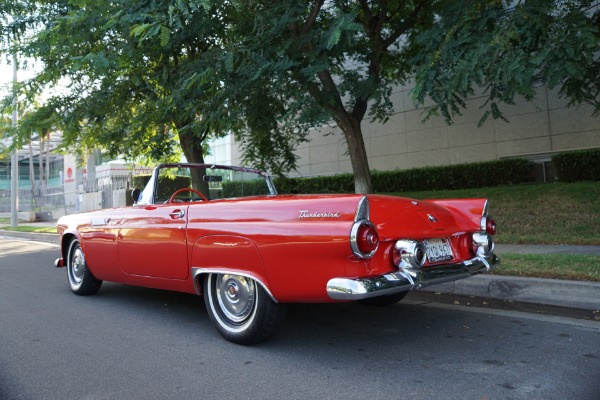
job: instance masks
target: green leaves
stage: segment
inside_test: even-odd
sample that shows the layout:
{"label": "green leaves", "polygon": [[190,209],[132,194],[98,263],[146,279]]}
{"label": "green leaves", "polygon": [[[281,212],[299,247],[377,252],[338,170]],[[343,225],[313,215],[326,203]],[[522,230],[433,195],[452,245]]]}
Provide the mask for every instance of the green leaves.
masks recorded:
{"label": "green leaves", "polygon": [[516,95],[531,100],[535,95],[535,87],[544,84],[550,88],[561,87],[560,93],[570,98],[575,105],[586,101],[594,106],[597,114],[600,110],[598,54],[600,50],[599,13],[597,8],[590,8],[591,2],[586,0],[549,1],[534,0],[519,3],[512,8],[507,8],[500,3],[477,1],[455,7],[451,5],[441,10],[439,23],[416,38],[422,49],[414,60],[417,85],[412,93],[417,103],[423,104],[426,96],[431,97],[436,104],[433,108],[441,113],[449,122],[464,106],[464,99],[474,93],[475,89],[484,88],[483,115],[480,124],[489,116],[502,119],[501,104],[513,104]]}
{"label": "green leaves", "polygon": [[[100,147],[110,153],[161,158],[173,156],[181,146],[189,159],[202,159],[205,139],[231,132],[244,147],[244,160],[280,174],[295,168],[294,148],[307,138],[308,128],[333,121],[343,130],[350,146],[361,146],[361,123],[365,116],[382,123],[395,111],[390,100],[392,87],[414,78],[413,99],[420,105],[430,98],[435,105],[426,109],[425,115],[442,115],[449,121],[466,108],[466,99],[477,93],[481,101],[481,125],[489,118],[503,118],[502,105],[513,103],[516,96],[532,99],[541,83],[556,88],[574,104],[591,103],[600,114],[599,13],[590,0],[530,0],[523,2],[476,0],[465,2],[441,0],[374,1],[216,0],[96,0],[14,1],[0,0],[0,43],[3,53],[14,51],[37,58],[45,69],[23,89],[31,106],[43,91],[57,88],[57,82],[68,82],[56,92],[53,104],[64,131],[65,143],[82,149]],[[368,171],[365,146],[350,149],[354,171]],[[15,47],[8,37],[24,39]]]}

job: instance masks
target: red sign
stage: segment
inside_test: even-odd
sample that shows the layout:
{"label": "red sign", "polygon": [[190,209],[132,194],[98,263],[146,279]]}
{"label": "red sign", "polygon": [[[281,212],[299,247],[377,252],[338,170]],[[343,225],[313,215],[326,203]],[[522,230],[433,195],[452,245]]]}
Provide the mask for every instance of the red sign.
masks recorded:
{"label": "red sign", "polygon": [[65,183],[71,183],[75,181],[73,178],[73,169],[70,167],[68,167],[66,173],[67,177],[66,175]]}

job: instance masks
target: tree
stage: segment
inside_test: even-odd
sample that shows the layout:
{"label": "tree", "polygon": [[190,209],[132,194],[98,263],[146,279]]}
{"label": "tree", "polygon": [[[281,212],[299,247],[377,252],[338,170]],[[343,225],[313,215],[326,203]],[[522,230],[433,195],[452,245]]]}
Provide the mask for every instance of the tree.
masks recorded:
{"label": "tree", "polygon": [[[533,99],[535,85],[547,84],[551,87],[561,86],[561,94],[570,98],[573,104],[589,102],[599,109],[599,7],[586,0],[469,1],[401,0],[355,1],[343,0],[299,2],[290,0],[256,0],[237,3],[233,26],[229,27],[221,67],[226,73],[222,104],[239,105],[246,121],[252,121],[252,104],[267,105],[259,110],[262,118],[295,127],[300,135],[305,134],[304,128],[332,119],[344,133],[355,179],[355,190],[361,194],[372,191],[371,178],[360,124],[366,116],[384,123],[393,110],[389,100],[392,86],[404,84],[413,77],[415,82],[414,96],[416,103],[423,104],[428,95],[436,104],[427,110],[426,115],[441,112],[449,122],[465,105],[464,99],[480,87],[487,96],[481,122],[490,114],[495,118],[502,118],[500,103],[512,104],[517,95]],[[264,148],[264,141],[256,141],[256,135],[250,135],[249,143],[259,151]],[[253,101],[236,102],[257,95],[261,96]]]}
{"label": "tree", "polygon": [[[415,37],[433,25],[436,1],[308,1],[240,1],[232,11],[234,24],[228,28],[221,65],[224,84],[221,102],[236,110],[235,116],[240,116],[250,123],[260,123],[266,120],[273,126],[282,126],[268,141],[252,132],[246,136],[245,146],[255,149],[254,154],[264,152],[273,141],[285,136],[285,127],[294,129],[296,137],[303,139],[310,127],[333,119],[344,134],[355,179],[355,190],[360,193],[372,192],[371,176],[362,133],[361,123],[366,115],[384,123],[393,110],[389,99],[393,85],[403,85],[411,75],[413,67],[409,61],[417,52]],[[261,115],[256,115],[257,104]]]}
{"label": "tree", "polygon": [[481,3],[478,7],[464,9],[459,2],[451,2],[440,12],[438,22],[418,38],[421,48],[418,56],[414,58],[416,87],[413,93],[417,102],[422,103],[429,95],[436,105],[428,110],[429,115],[440,113],[449,121],[465,107],[464,100],[479,90],[487,95],[480,125],[491,115],[495,118],[503,118],[501,104],[513,104],[516,95],[532,100],[535,96],[534,87],[542,85],[560,88],[559,94],[570,99],[569,105],[578,105],[585,102],[594,106],[594,116],[600,115],[600,6],[596,0],[528,0],[526,1]]}
{"label": "tree", "polygon": [[449,121],[465,107],[465,98],[480,89],[488,96],[482,112],[482,123],[487,117],[502,118],[501,104],[511,104],[517,96],[533,99],[535,86],[545,84],[556,88],[574,104],[591,103],[599,112],[599,11],[593,0],[529,0],[525,1],[475,0],[460,2],[448,0],[277,0],[117,1],[36,1],[25,17],[6,28],[15,32],[28,32],[23,26],[35,27],[33,37],[19,50],[41,59],[47,68],[30,86],[30,93],[37,93],[47,84],[68,76],[71,91],[55,96],[68,143],[80,142],[83,148],[101,144],[111,153],[146,154],[156,157],[171,154],[178,143],[189,161],[202,161],[202,145],[208,136],[232,131],[245,148],[245,158],[280,174],[295,167],[294,145],[306,139],[308,128],[333,120],[344,134],[354,174],[356,191],[364,194],[373,190],[361,125],[365,117],[384,123],[394,109],[389,97],[393,86],[415,80],[414,100],[421,105],[428,96],[436,103],[424,115],[440,113]]}
{"label": "tree", "polygon": [[182,25],[171,19],[171,30],[167,31],[162,26],[170,14],[171,2],[59,0],[34,2],[28,9],[24,1],[18,11],[24,12],[7,25],[6,30],[24,38],[16,49],[19,53],[33,57],[44,65],[44,70],[32,80],[24,83],[25,102],[32,103],[42,95],[49,97],[45,106],[61,117],[60,127],[63,131],[63,145],[83,153],[101,146],[110,156],[121,155],[133,158],[143,154],[154,160],[177,156],[177,149],[182,150],[189,162],[203,162],[204,144],[207,137],[217,131],[199,123],[201,113],[198,107],[209,93],[210,86],[183,87],[185,82],[178,78],[193,73],[189,69],[212,45],[213,29],[219,29],[220,21],[208,18],[205,9],[195,6],[188,22],[202,26],[202,35],[195,37]]}

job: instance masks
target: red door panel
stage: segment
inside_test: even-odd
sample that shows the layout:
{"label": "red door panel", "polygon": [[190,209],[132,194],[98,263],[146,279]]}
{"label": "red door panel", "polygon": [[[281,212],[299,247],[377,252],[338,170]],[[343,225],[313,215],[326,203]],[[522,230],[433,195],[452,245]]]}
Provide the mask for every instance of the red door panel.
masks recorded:
{"label": "red door panel", "polygon": [[186,279],[189,274],[186,234],[187,212],[188,206],[181,204],[167,204],[163,205],[140,206],[129,209],[122,221],[118,237],[119,264],[121,269],[125,274],[173,279]]}

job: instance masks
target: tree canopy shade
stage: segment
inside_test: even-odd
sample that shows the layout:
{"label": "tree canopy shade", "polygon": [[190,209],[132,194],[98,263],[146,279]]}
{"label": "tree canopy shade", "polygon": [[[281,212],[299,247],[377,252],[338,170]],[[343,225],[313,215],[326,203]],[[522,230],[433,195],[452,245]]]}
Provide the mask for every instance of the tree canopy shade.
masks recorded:
{"label": "tree canopy shade", "polygon": [[67,82],[70,90],[53,95],[68,143],[80,143],[84,148],[100,145],[112,153],[147,154],[155,158],[171,154],[179,144],[189,161],[201,161],[203,153],[202,145],[207,136],[233,132],[244,148],[245,160],[278,174],[295,168],[294,146],[305,139],[309,128],[333,120],[344,134],[354,175],[356,192],[366,193],[372,191],[371,176],[360,124],[367,118],[384,123],[394,110],[389,98],[393,87],[414,80],[414,100],[421,105],[430,97],[435,104],[425,109],[427,115],[440,113],[449,121],[465,107],[465,98],[480,90],[488,99],[482,106],[482,123],[487,117],[502,118],[501,105],[513,103],[516,96],[532,99],[537,85],[555,87],[574,104],[591,103],[599,113],[600,51],[600,14],[597,2],[589,0],[466,1],[436,0],[316,0],[303,2],[294,0],[202,0],[106,1],[74,0],[26,2],[1,0],[3,13],[19,13],[12,22],[3,24],[4,33],[31,35],[18,50],[44,62],[45,70],[27,88],[32,95],[50,83]]}
{"label": "tree canopy shade", "polygon": [[160,25],[156,37],[148,38],[146,27],[152,27],[155,16],[161,16],[161,22],[170,15],[171,2],[58,0],[52,1],[24,2],[6,29],[18,33],[18,45],[10,49],[35,58],[44,65],[44,70],[36,77],[23,85],[26,101],[30,103],[43,93],[61,118],[59,127],[63,130],[64,145],[84,152],[99,146],[111,155],[139,156],[144,154],[153,159],[163,159],[176,154],[180,148],[190,162],[203,162],[204,140],[213,132],[207,124],[199,124],[200,107],[213,86],[207,78],[202,81],[208,84],[182,88],[185,83],[180,77],[189,77],[196,62],[201,58],[205,61],[215,37],[213,30],[222,30],[222,20],[208,17],[207,10],[199,6],[194,8],[188,22],[195,26],[193,33],[182,26],[178,28],[172,18],[170,31]]}
{"label": "tree canopy shade", "polygon": [[414,59],[416,87],[414,93],[417,102],[422,104],[428,95],[436,105],[428,110],[431,114],[439,112],[449,121],[464,107],[466,98],[475,94],[476,90],[483,91],[487,98],[480,124],[490,115],[502,119],[501,104],[513,104],[516,94],[530,100],[535,96],[534,88],[544,84],[551,88],[559,87],[560,95],[570,99],[569,105],[577,105],[584,102],[594,105],[594,116],[600,115],[600,2],[576,0],[528,0],[513,2],[482,2],[476,7],[463,8],[462,2],[450,2],[440,11],[435,25],[419,36],[420,52]]}

